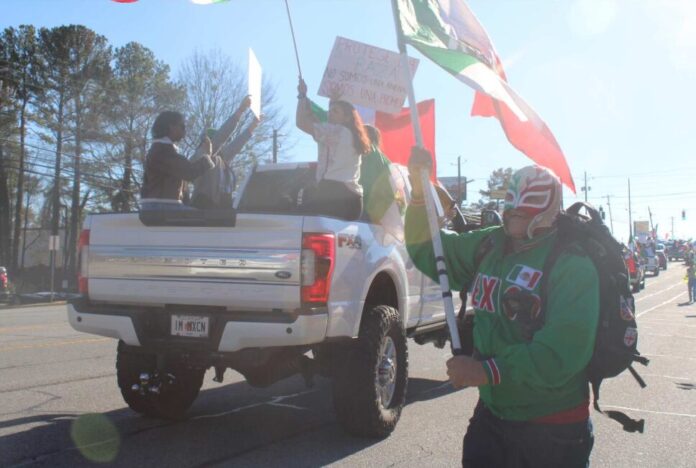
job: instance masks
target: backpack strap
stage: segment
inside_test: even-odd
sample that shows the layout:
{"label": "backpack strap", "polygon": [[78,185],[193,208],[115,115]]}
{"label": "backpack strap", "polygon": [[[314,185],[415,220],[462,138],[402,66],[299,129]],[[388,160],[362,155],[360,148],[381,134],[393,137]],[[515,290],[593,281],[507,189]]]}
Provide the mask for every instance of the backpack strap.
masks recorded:
{"label": "backpack strap", "polygon": [[[598,402],[600,393],[601,380],[590,381],[591,383],[593,394],[593,406],[596,411],[609,418],[616,421],[622,425],[624,431],[632,433],[638,432],[642,434],[644,432],[645,420],[643,419],[632,419],[625,412],[614,410],[607,410],[605,411],[601,409]],[[644,388],[645,384],[635,371],[632,366],[627,367],[638,381],[643,383],[642,385]]]}

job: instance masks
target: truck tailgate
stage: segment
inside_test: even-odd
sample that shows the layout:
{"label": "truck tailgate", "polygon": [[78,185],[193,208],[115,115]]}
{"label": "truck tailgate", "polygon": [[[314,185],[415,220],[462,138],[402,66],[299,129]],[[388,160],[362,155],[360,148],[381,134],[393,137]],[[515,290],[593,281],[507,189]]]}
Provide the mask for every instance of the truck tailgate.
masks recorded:
{"label": "truck tailgate", "polygon": [[147,227],[140,222],[137,214],[112,215],[92,215],[90,226],[90,239],[87,269],[90,300],[127,304],[150,305],[179,304],[183,305],[224,306],[232,310],[249,310],[292,309],[300,306],[300,262],[303,220],[302,216],[237,214],[236,227]]}

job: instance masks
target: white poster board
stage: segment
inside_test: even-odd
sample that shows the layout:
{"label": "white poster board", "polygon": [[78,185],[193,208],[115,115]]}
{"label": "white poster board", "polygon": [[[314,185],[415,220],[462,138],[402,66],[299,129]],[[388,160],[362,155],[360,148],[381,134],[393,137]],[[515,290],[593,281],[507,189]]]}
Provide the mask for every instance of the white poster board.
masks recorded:
{"label": "white poster board", "polygon": [[250,47],[249,52],[248,77],[248,93],[251,97],[251,105],[250,109],[254,114],[259,119],[261,115],[261,99],[262,77],[262,69],[258,60],[252,49]]}
{"label": "white poster board", "polygon": [[[335,41],[318,93],[321,96],[345,100],[353,104],[389,113],[399,112],[403,107],[408,91],[408,84],[401,67],[401,56],[394,52],[338,36]],[[409,67],[412,80],[419,63],[417,59],[409,58]]]}
{"label": "white poster board", "polygon": [[650,230],[649,225],[649,221],[634,221],[634,234],[637,235],[645,234],[646,235],[648,234]]}
{"label": "white poster board", "polygon": [[60,251],[60,237],[57,235],[50,235],[49,238],[49,251]]}

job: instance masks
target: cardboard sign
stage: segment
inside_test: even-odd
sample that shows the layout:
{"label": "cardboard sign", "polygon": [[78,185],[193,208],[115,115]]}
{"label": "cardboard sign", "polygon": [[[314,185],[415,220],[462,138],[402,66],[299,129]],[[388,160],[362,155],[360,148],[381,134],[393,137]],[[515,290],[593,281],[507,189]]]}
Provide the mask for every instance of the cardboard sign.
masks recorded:
{"label": "cardboard sign", "polygon": [[261,99],[262,77],[262,69],[252,49],[250,47],[249,52],[248,77],[248,93],[251,97],[251,105],[250,109],[258,119],[260,118],[261,112]]}
{"label": "cardboard sign", "polygon": [[[318,94],[325,97],[341,99],[356,105],[362,106],[389,113],[400,112],[408,92],[408,81],[403,72],[400,54],[384,49],[354,41],[341,37],[337,37],[321,82]],[[414,77],[418,64],[418,59],[409,58],[410,78]]]}
{"label": "cardboard sign", "polygon": [[634,234],[637,235],[644,234],[648,234],[650,230],[649,227],[649,221],[634,221]]}

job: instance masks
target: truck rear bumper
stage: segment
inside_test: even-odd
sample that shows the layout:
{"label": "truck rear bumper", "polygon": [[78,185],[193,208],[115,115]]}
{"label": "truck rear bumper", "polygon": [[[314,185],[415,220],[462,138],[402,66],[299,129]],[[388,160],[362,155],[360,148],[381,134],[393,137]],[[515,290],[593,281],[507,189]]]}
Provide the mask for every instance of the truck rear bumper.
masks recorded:
{"label": "truck rear bumper", "polygon": [[218,352],[232,352],[247,348],[256,348],[304,345],[317,343],[323,341],[326,335],[328,320],[327,314],[300,316],[292,323],[287,323],[231,322],[226,323],[219,345]]}
{"label": "truck rear bumper", "polygon": [[237,313],[211,314],[211,324],[210,337],[205,339],[195,338],[174,337],[169,335],[170,312],[165,310],[152,311],[145,308],[112,306],[91,306],[85,301],[77,301],[68,305],[68,316],[70,325],[77,331],[123,340],[127,345],[159,349],[183,348],[193,350],[228,353],[248,348],[265,348],[309,345],[321,342],[326,338],[328,315],[326,309],[314,310],[306,314],[289,315],[284,313],[282,317],[272,317],[247,313]]}
{"label": "truck rear bumper", "polygon": [[70,325],[76,330],[81,332],[114,338],[119,339],[132,346],[140,346],[140,342],[136,333],[133,321],[130,317],[119,315],[95,314],[78,312],[72,304],[68,304],[68,317]]}

